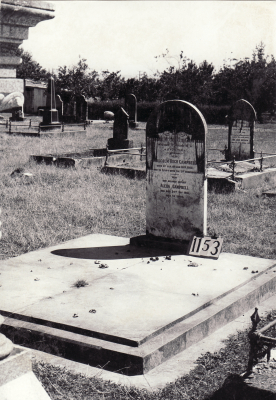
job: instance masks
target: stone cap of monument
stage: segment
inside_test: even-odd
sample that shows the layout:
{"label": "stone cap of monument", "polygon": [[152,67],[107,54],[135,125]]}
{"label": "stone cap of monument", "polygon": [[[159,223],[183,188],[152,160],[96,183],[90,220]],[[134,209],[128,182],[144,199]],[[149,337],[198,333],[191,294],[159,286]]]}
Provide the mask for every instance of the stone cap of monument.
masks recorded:
{"label": "stone cap of monument", "polygon": [[54,8],[52,4],[44,1],[16,0],[2,0],[0,3],[0,64],[1,68],[15,68],[20,62],[20,58],[16,56],[17,50],[24,40],[28,39],[28,29],[35,26],[42,21],[54,18]]}
{"label": "stone cap of monument", "polygon": [[1,9],[1,6],[10,5],[18,7],[30,8],[43,10],[54,11],[55,9],[53,3],[44,1],[40,1],[36,0],[35,1],[31,0],[1,0],[0,7]]}

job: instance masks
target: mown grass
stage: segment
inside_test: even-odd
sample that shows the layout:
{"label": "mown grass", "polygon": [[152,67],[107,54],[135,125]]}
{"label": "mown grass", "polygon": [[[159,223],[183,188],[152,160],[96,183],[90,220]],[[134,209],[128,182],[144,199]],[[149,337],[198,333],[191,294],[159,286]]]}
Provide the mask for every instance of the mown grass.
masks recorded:
{"label": "mown grass", "polygon": [[[0,134],[0,148],[2,156],[0,162],[0,206],[2,210],[2,239],[0,243],[0,258],[4,259],[91,233],[102,233],[125,236],[137,235],[145,230],[145,182],[128,180],[120,176],[110,176],[102,174],[95,167],[78,169],[60,169],[53,166],[39,165],[28,161],[30,154],[47,154],[58,148],[58,152],[69,151],[80,151],[89,148],[104,147],[107,139],[110,135],[109,124],[105,126],[92,128],[88,133],[86,138],[53,138],[49,137],[37,138],[14,136],[10,136],[5,133]],[[29,178],[16,173],[12,178],[11,173],[19,167],[34,175]],[[135,134],[137,143],[144,138],[144,132],[139,130]]]}
{"label": "mown grass", "polygon": [[[3,235],[0,244],[0,260],[92,233],[103,233],[128,237],[145,233],[145,201],[146,197],[145,182],[138,180],[129,180],[124,177],[103,175],[95,168],[63,169],[29,162],[29,155],[34,154],[59,153],[105,147],[107,139],[112,136],[111,124],[88,127],[86,137],[73,137],[58,138],[52,137],[36,138],[7,135],[2,125],[0,132],[0,200],[2,228]],[[205,354],[198,362],[198,367],[189,374],[155,393],[124,387],[103,381],[97,377],[90,379],[44,364],[35,364],[34,369],[53,399],[144,399],[148,400],[167,399],[205,399],[220,387],[226,377],[231,373],[240,373],[245,370],[248,353],[248,341],[246,332],[242,332],[225,342],[225,348],[217,354]],[[208,220],[209,232],[218,234],[224,238],[223,251],[274,259],[276,255],[276,199],[263,197],[261,188],[251,191],[219,194],[212,192],[208,194]],[[210,126],[208,143],[224,147],[225,128],[222,133]],[[269,147],[270,151],[276,151],[275,135],[269,127],[260,137],[259,146],[265,138],[271,142]],[[137,147],[145,143],[145,130],[130,131],[130,137]],[[34,175],[26,177],[19,174],[12,178],[11,173],[20,167]]]}

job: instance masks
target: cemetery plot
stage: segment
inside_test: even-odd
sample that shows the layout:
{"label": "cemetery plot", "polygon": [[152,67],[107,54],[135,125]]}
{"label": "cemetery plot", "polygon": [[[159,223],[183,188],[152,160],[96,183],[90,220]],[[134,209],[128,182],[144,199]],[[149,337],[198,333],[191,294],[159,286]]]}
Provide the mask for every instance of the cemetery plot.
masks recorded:
{"label": "cemetery plot", "polygon": [[[274,269],[275,261],[223,253],[218,260],[201,259],[180,255],[170,255],[164,250],[137,248],[129,245],[129,239],[102,235],[89,235],[51,248],[33,252],[2,262],[0,270],[3,284],[1,288],[0,309],[2,315],[7,317],[4,334],[15,330],[23,335],[41,332],[44,340],[52,337],[64,351],[70,353],[70,348],[75,347],[75,357],[84,362],[89,358],[89,362],[103,365],[107,363],[107,369],[127,367],[124,373],[137,374],[151,369],[198,340],[228,321],[247,307],[251,307],[260,293],[265,294],[276,285]],[[81,279],[88,284],[78,288],[75,283]],[[242,303],[240,299],[244,299],[248,292],[249,300]],[[243,265],[251,265],[246,270]],[[260,280],[260,289],[256,280]],[[237,300],[239,307],[235,306]]]}

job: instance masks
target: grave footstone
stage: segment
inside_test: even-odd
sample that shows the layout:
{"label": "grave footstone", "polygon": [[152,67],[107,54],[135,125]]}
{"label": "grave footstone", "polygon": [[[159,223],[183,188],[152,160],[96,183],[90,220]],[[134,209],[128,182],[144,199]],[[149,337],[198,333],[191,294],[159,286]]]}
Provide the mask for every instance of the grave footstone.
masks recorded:
{"label": "grave footstone", "polygon": [[160,246],[185,251],[188,243],[193,236],[206,234],[207,212],[207,182],[205,174],[206,168],[206,161],[205,154],[207,127],[204,117],[196,107],[187,102],[179,100],[165,101],[151,114],[146,126],[147,154],[147,194],[146,217],[146,235],[130,239],[132,244],[141,245]]}
{"label": "grave footstone", "polygon": [[114,119],[113,132],[113,138],[108,139],[108,146],[110,150],[121,149],[125,149],[133,147],[133,141],[128,139],[129,116],[123,108],[121,107],[117,112],[115,115]]}
{"label": "grave footstone", "polygon": [[129,125],[131,128],[135,128],[138,127],[137,118],[137,100],[135,95],[133,94],[127,94],[125,100],[125,104],[126,110],[129,115]]}
{"label": "grave footstone", "polygon": [[234,103],[229,112],[228,119],[228,145],[227,160],[232,160],[234,156],[236,160],[243,160],[250,159],[254,158],[254,126],[256,118],[256,113],[252,105],[248,101],[241,99]]}

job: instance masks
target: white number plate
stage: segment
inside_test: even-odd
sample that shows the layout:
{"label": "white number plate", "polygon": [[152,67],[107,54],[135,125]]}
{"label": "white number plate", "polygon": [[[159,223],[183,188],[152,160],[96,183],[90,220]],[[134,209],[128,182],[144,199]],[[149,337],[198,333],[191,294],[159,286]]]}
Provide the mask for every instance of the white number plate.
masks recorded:
{"label": "white number plate", "polygon": [[188,255],[200,257],[218,259],[219,255],[221,251],[223,240],[222,238],[202,237],[198,237],[194,236],[190,243],[188,254]]}

